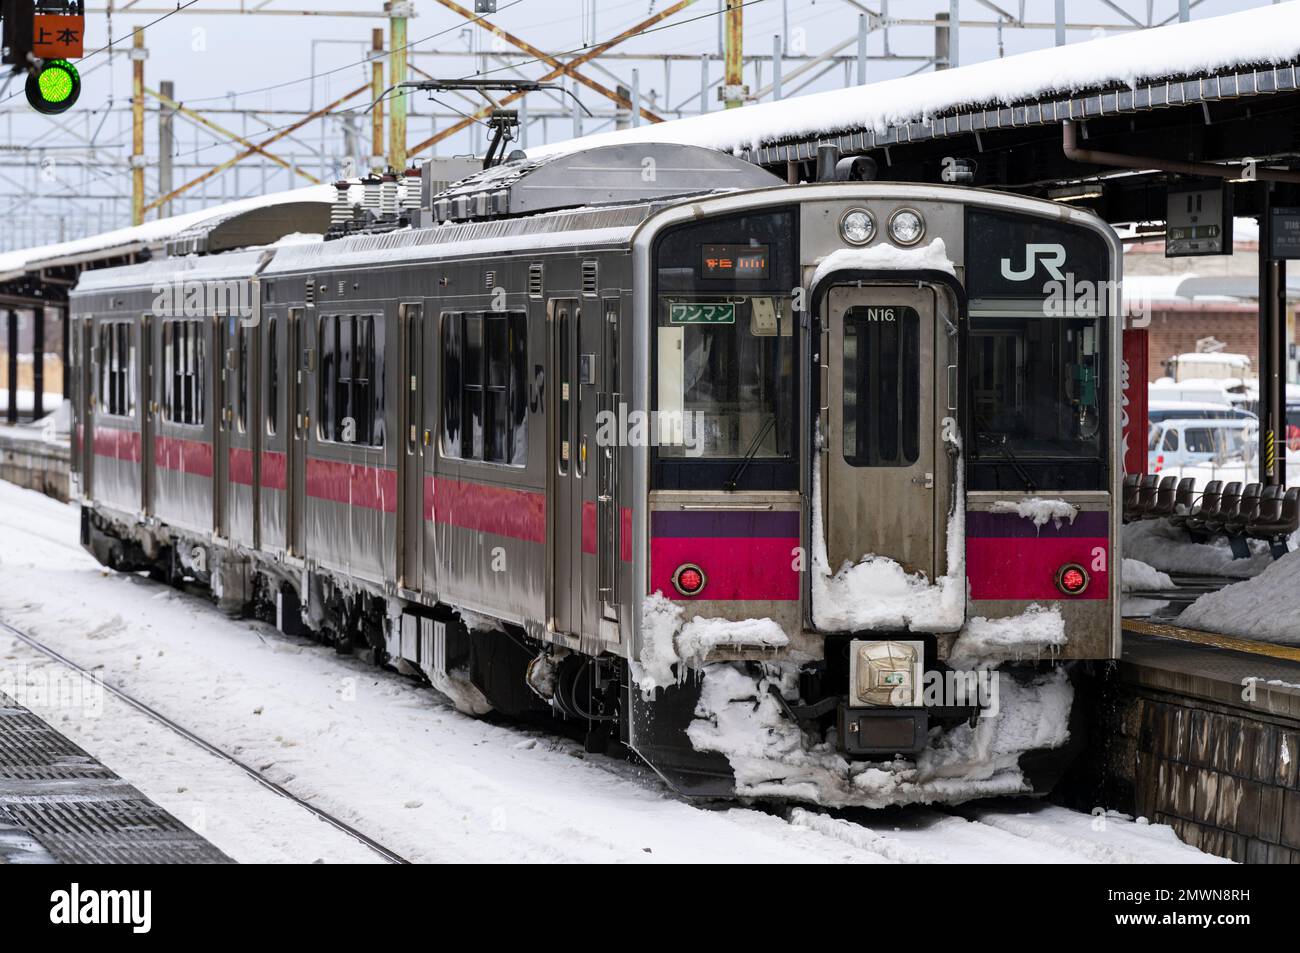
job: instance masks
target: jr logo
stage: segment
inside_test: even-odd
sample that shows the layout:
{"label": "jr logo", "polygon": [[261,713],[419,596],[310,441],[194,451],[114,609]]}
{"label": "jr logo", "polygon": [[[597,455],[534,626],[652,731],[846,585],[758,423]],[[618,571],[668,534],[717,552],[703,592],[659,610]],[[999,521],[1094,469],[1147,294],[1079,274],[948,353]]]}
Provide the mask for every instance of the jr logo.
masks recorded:
{"label": "jr logo", "polygon": [[1007,258],[1001,259],[1001,273],[1004,278],[1014,281],[1025,281],[1033,278],[1040,260],[1050,276],[1057,281],[1064,281],[1065,277],[1060,267],[1066,260],[1066,250],[1062,245],[1053,243],[1030,243],[1025,246],[1025,266],[1019,270],[1013,270],[1011,260]]}

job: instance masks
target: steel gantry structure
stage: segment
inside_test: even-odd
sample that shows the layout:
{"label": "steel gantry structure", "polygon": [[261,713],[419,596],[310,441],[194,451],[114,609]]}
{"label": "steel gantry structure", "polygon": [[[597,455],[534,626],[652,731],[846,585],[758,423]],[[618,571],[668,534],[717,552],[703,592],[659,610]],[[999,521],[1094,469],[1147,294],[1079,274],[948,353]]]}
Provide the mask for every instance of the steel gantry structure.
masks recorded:
{"label": "steel gantry structure", "polygon": [[[410,159],[438,151],[479,152],[484,123],[494,107],[518,105],[523,145],[796,95],[813,87],[867,82],[870,67],[895,74],[945,68],[959,63],[962,32],[995,30],[1000,55],[1005,32],[1054,32],[1058,44],[1072,34],[1143,29],[1189,15],[1205,0],[1180,0],[1178,9],[1146,0],[1053,0],[1054,17],[1034,19],[1025,3],[966,0],[964,18],[957,0],[934,16],[899,16],[916,8],[887,0],[841,0],[812,14],[799,0],[676,0],[601,38],[595,0],[583,0],[583,43],[558,53],[502,24],[515,2],[427,0],[419,12],[452,17],[450,28],[412,42],[409,23],[417,12],[413,0],[391,0],[372,9],[306,8],[289,0],[270,0],[170,8],[145,0],[112,1],[85,11],[109,24],[131,17],[130,42],[115,42],[86,72],[87,81],[110,72],[124,56],[131,66],[131,95],[82,116],[42,117],[38,122],[18,113],[15,103],[0,104],[9,139],[0,149],[1,199],[8,199],[10,228],[0,238],[0,250],[55,241],[289,185],[323,181],[365,169],[404,168]],[[268,88],[285,98],[307,83],[312,101],[307,106],[256,108],[240,105],[241,94],[201,97],[172,79],[150,82],[148,32],[133,21],[175,16],[385,20],[387,28],[339,42],[356,45],[358,83],[317,103],[317,81],[348,69],[314,70],[304,78]],[[567,84],[568,98],[550,90],[509,95],[487,106],[466,97],[421,101],[396,90],[411,78],[430,78],[468,66],[468,72]],[[808,49],[805,26],[811,17],[834,17],[852,28],[834,30],[835,40],[820,52]],[[699,71],[684,95],[673,97],[673,80],[687,64]],[[770,41],[746,50],[745,38],[770,25]],[[1084,7],[1108,14],[1088,20],[1066,18]],[[454,48],[452,30],[470,31],[465,49]],[[205,154],[222,147],[234,150],[219,161],[205,161]]]}

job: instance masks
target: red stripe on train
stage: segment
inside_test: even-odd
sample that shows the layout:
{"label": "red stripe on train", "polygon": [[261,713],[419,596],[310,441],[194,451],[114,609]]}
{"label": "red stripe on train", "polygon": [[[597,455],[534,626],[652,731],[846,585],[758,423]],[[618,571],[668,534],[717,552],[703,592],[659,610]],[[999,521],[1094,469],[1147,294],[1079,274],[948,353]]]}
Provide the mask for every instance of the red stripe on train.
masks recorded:
{"label": "red stripe on train", "polygon": [[102,428],[98,427],[93,430],[93,451],[95,455],[135,463],[141,463],[141,447],[140,432],[113,428]]}
{"label": "red stripe on train", "polygon": [[[966,569],[971,600],[1103,600],[1109,597],[1108,570],[1095,568],[1100,548],[1101,565],[1106,566],[1109,558],[1107,537],[1069,537],[973,537],[966,540]],[[1091,583],[1081,596],[1066,596],[1055,585],[1055,576],[1060,567],[1069,563],[1078,563],[1090,573]]]}
{"label": "red stripe on train", "polygon": [[546,501],[543,493],[506,487],[492,486],[444,478],[425,477],[425,518],[461,528],[543,544],[546,537]]}
{"label": "red stripe on train", "polygon": [[156,466],[192,475],[211,478],[213,474],[213,449],[209,442],[159,435],[154,441]]}
{"label": "red stripe on train", "polygon": [[311,497],[341,504],[357,506],[388,512],[396,512],[397,496],[397,475],[395,470],[358,464],[309,457],[306,462],[306,494]]}
{"label": "red stripe on train", "polygon": [[287,456],[284,452],[272,451],[261,451],[261,463],[260,484],[264,488],[284,491],[287,487]]}
{"label": "red stripe on train", "polygon": [[[652,538],[650,592],[660,591],[669,599],[681,601],[689,598],[707,600],[758,600],[787,601],[798,600],[800,593],[800,574],[795,568],[800,541],[798,537],[665,537]],[[687,597],[678,592],[672,582],[673,572],[684,563],[696,564],[704,571],[707,582],[698,597]]]}
{"label": "red stripe on train", "polygon": [[232,447],[228,451],[228,481],[252,487],[254,480],[254,456],[252,450]]}

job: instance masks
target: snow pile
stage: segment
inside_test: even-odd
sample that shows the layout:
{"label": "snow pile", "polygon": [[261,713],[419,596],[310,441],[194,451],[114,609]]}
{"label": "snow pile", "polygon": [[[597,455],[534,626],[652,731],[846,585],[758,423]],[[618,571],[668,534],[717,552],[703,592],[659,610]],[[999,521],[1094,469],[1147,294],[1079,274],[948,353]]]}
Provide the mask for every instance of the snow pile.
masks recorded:
{"label": "snow pile", "polygon": [[632,676],[647,697],[656,689],[677,684],[679,679],[672,670],[681,660],[675,648],[675,636],[681,625],[683,608],[657,592],[643,599],[641,607],[640,650],[637,661],[628,661]]}
{"label": "snow pile", "polygon": [[698,616],[683,625],[683,607],[656,592],[642,602],[641,648],[638,661],[630,662],[633,677],[647,698],[657,688],[678,684],[684,678],[687,664],[702,664],[712,651],[727,648],[750,648],[779,649],[789,645],[789,638],[778,623],[769,618],[739,620],[709,619]]}
{"label": "snow pile", "polygon": [[480,716],[492,711],[492,705],[477,687],[471,681],[467,666],[441,673],[429,668],[427,673],[433,687],[450,700],[456,709],[467,715]]}
{"label": "snow pile", "polygon": [[785,715],[768,690],[774,685],[786,698],[797,695],[797,668],[768,664],[757,681],[739,663],[710,665],[704,673],[700,697],[688,735],[696,750],[723,753],[734,771],[738,797],[787,797],[833,807],[858,806],[875,808],[912,803],[957,803],[976,798],[1023,793],[1031,789],[1018,765],[1020,755],[1030,750],[1059,747],[1068,740],[1068,718],[1074,692],[1063,670],[1032,676],[1025,683],[1000,675],[998,713],[948,731],[931,730],[931,745],[913,761],[901,758],[881,762],[847,761],[828,740],[808,746],[799,727]]}
{"label": "snow pile", "polygon": [[1125,523],[1122,532],[1122,548],[1126,555],[1166,573],[1176,572],[1237,578],[1248,578],[1258,574],[1273,564],[1266,543],[1255,540],[1247,540],[1252,550],[1252,557],[1235,560],[1226,537],[1215,536],[1205,543],[1194,543],[1185,531],[1162,519]]}
{"label": "snow pile", "polygon": [[1041,657],[1044,652],[1054,653],[1068,642],[1063,619],[1058,608],[1031,604],[1019,616],[991,619],[980,617],[971,618],[962,629],[949,654],[948,663],[956,669],[978,669],[994,667],[1002,661]]}
{"label": "snow pile", "polygon": [[1122,564],[1122,588],[1123,592],[1166,590],[1176,588],[1169,575],[1156,569],[1144,562],[1131,558],[1124,558]]}
{"label": "snow pile", "polygon": [[831,273],[841,270],[937,270],[955,276],[955,266],[948,256],[943,238],[935,238],[929,245],[917,248],[900,248],[891,244],[878,244],[868,248],[841,248],[820,259],[814,272],[810,287],[815,287],[822,278]]}
{"label": "snow pile", "polygon": [[1289,645],[1300,645],[1300,551],[1289,553],[1253,578],[1201,596],[1183,611],[1176,621],[1178,625],[1189,628]]}
{"label": "snow pile", "polygon": [[[922,573],[910,574],[892,558],[868,554],[857,564],[847,562],[835,572],[831,572],[822,517],[821,494],[821,462],[819,453],[813,467],[813,543],[811,584],[813,619],[817,628],[824,631],[855,631],[886,628],[936,632],[953,631],[961,627],[965,614],[964,522],[962,468],[958,463],[957,507],[949,519],[947,530],[947,573],[933,584]],[[951,431],[945,435],[960,453],[960,442]]]}
{"label": "snow pile", "polygon": [[789,638],[778,624],[770,618],[750,619],[735,621],[720,619],[706,619],[698,616],[682,628],[676,640],[678,653],[684,661],[702,662],[713,650],[731,647],[762,648],[777,649],[789,645]]}
{"label": "snow pile", "polygon": [[991,506],[991,513],[1015,513],[1021,517],[1032,521],[1039,531],[1050,519],[1059,530],[1063,520],[1072,524],[1078,513],[1078,508],[1065,500],[1031,497],[1016,501],[998,500]]}

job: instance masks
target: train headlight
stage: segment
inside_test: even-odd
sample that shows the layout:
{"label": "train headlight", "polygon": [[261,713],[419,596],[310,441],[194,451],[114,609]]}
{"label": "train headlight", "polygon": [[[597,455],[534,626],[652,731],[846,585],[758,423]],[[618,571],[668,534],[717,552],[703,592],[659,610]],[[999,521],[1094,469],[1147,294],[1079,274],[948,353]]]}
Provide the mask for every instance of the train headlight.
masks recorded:
{"label": "train headlight", "polygon": [[905,246],[913,245],[920,241],[925,231],[925,223],[920,213],[908,208],[895,210],[890,217],[888,226],[891,239],[897,244]]}
{"label": "train headlight", "polygon": [[850,707],[911,707],[921,704],[924,662],[924,646],[921,642],[888,640],[875,641],[855,640],[850,643]]}
{"label": "train headlight", "polygon": [[1088,573],[1082,566],[1072,563],[1061,566],[1056,575],[1056,585],[1062,593],[1073,596],[1078,595],[1085,591],[1090,581]]}
{"label": "train headlight", "polygon": [[687,563],[677,567],[673,575],[672,580],[675,588],[683,595],[691,597],[699,594],[705,586],[707,579],[702,569],[695,564]]}
{"label": "train headlight", "polygon": [[842,238],[851,245],[864,245],[870,242],[874,236],[875,230],[875,221],[869,212],[864,209],[856,208],[845,212],[841,218],[839,228]]}

